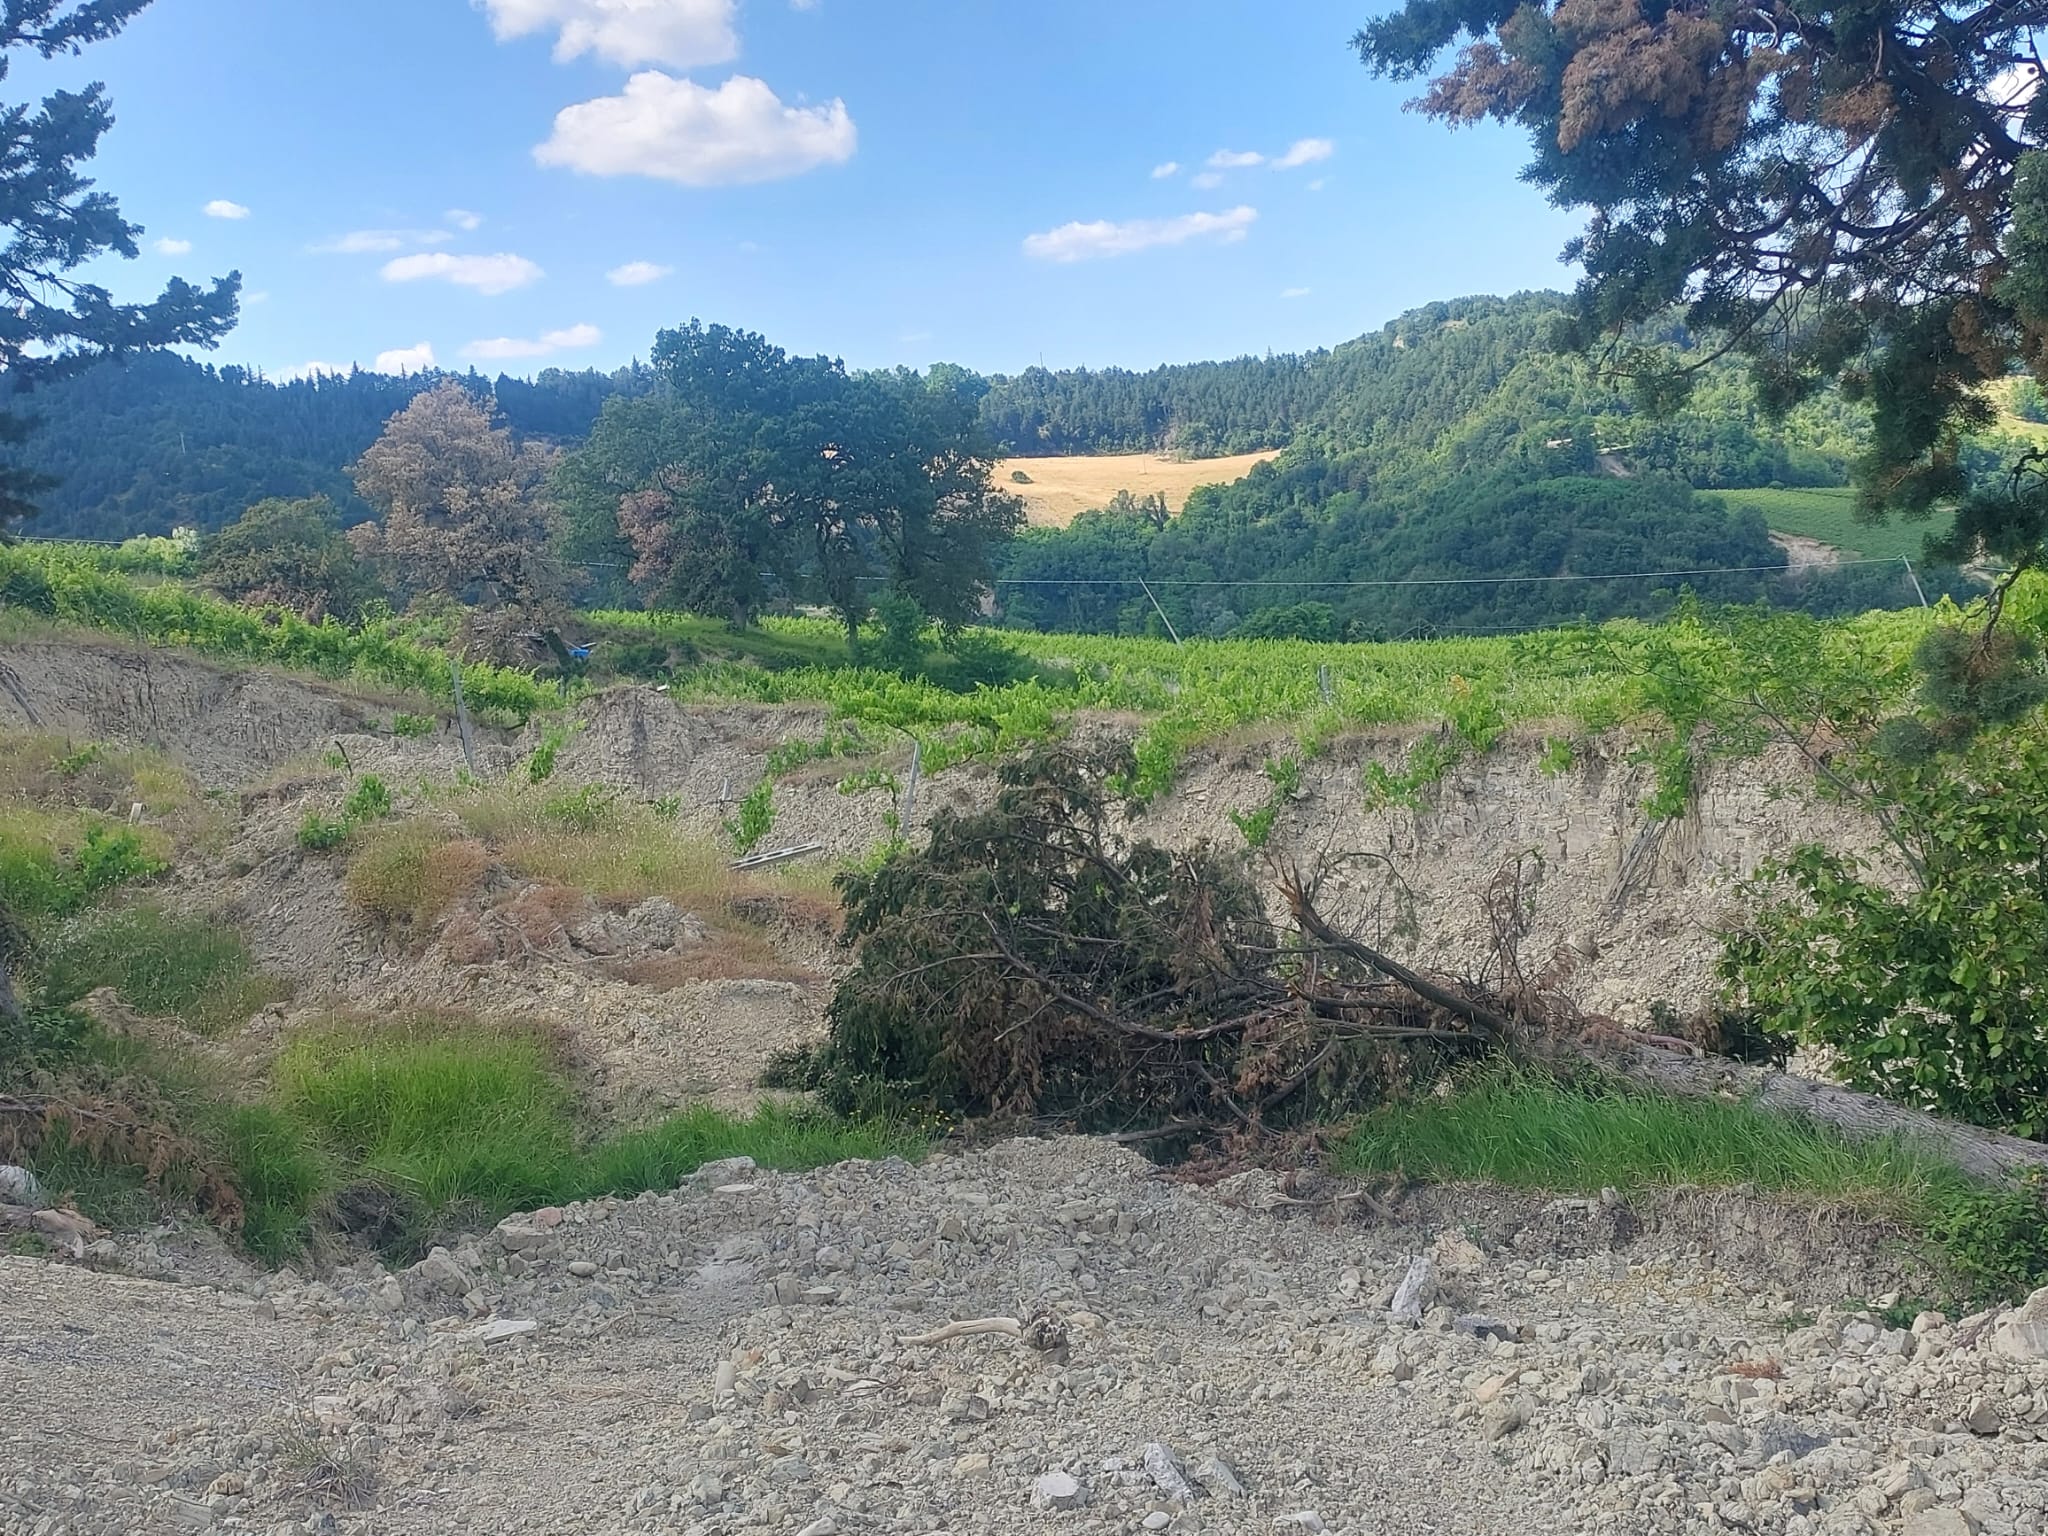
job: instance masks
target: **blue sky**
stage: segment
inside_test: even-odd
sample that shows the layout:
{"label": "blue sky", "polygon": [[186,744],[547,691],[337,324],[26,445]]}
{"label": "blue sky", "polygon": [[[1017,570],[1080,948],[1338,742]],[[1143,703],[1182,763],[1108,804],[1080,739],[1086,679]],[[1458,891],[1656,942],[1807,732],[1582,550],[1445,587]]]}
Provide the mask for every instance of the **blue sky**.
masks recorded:
{"label": "blue sky", "polygon": [[1035,364],[1132,366],[1334,344],[1429,299],[1568,283],[1556,253],[1576,226],[1516,180],[1527,146],[1506,130],[1447,130],[1400,110],[1412,88],[1372,80],[1346,46],[1372,0],[1012,0],[157,0],[123,35],[73,61],[17,69],[13,90],[103,79],[118,115],[93,171],[147,233],[143,258],[94,273],[126,298],[154,292],[164,277],[242,271],[248,296],[241,323],[215,356],[281,373],[312,364],[479,366],[487,371],[614,365],[646,352],[655,329],[695,316],[756,329],[793,350],[836,354],[859,366],[951,360],[993,373]]}

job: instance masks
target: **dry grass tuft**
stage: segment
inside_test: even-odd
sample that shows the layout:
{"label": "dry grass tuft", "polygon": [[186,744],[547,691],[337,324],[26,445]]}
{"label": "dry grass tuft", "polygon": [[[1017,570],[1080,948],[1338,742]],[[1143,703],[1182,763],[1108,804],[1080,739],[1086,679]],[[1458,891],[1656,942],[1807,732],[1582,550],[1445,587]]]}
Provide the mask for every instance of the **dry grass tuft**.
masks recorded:
{"label": "dry grass tuft", "polygon": [[828,873],[805,869],[741,872],[730,869],[730,854],[717,844],[656,815],[650,807],[625,802],[593,788],[571,790],[511,783],[467,796],[456,807],[463,824],[507,865],[523,874],[580,890],[605,907],[623,910],[651,896],[664,896],[680,908],[719,926],[758,926],[764,919],[749,908],[756,901],[788,902],[828,921],[836,920],[837,908]]}
{"label": "dry grass tuft", "polygon": [[0,802],[11,802],[14,813],[29,810],[64,816],[75,824],[78,812],[89,812],[116,822],[125,821],[138,803],[149,821],[143,832],[155,856],[165,856],[175,847],[217,847],[230,823],[220,809],[208,801],[191,776],[159,751],[77,741],[53,732],[0,732]]}
{"label": "dry grass tuft", "polygon": [[458,837],[454,830],[431,822],[412,820],[382,824],[368,833],[348,868],[345,887],[350,903],[379,921],[418,936],[427,932],[458,904],[481,887],[493,863],[489,850],[478,839]]}

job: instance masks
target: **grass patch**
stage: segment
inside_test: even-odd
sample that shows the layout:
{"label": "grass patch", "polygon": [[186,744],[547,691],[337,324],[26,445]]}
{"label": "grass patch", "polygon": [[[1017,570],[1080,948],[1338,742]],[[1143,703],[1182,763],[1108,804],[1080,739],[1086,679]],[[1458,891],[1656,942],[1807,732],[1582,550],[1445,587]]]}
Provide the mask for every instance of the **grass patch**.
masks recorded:
{"label": "grass patch", "polygon": [[270,1104],[232,1106],[219,1114],[208,1138],[218,1149],[246,1206],[241,1240],[251,1253],[269,1264],[281,1264],[305,1249],[313,1236],[313,1212],[331,1185],[333,1168],[304,1123]]}
{"label": "grass patch", "polygon": [[1488,1066],[1464,1076],[1448,1096],[1386,1106],[1364,1117],[1339,1146],[1335,1164],[1346,1173],[1399,1173],[1428,1180],[1479,1180],[1524,1189],[1590,1194],[1608,1186],[1626,1192],[1675,1187],[1750,1188],[1767,1193],[1844,1204],[1917,1231],[1967,1299],[2022,1294],[2048,1280],[2048,1232],[2037,1193],[1993,1187],[1976,1181],[1935,1150],[1901,1139],[1855,1141],[1812,1122],[1747,1105],[1634,1091],[1599,1075],[1562,1079],[1535,1072]]}
{"label": "grass patch", "polygon": [[175,914],[147,902],[91,912],[57,926],[46,939],[40,973],[41,988],[52,1005],[67,1006],[99,987],[112,987],[130,1007],[146,1015],[175,1018],[201,1034],[219,1034],[285,994],[282,984],[258,971],[239,933],[206,917]]}
{"label": "grass patch", "polygon": [[602,1195],[670,1188],[706,1160],[743,1154],[770,1168],[802,1169],[851,1158],[919,1155],[929,1135],[891,1122],[842,1120],[812,1109],[765,1106],[742,1118],[701,1107],[680,1112],[657,1124],[589,1142],[578,1131],[571,1092],[545,1035],[462,1020],[429,1017],[369,1028],[336,1023],[300,1035],[276,1063],[276,1107],[241,1111],[226,1137],[251,1210],[248,1242],[268,1259],[289,1253],[306,1240],[320,1199],[342,1184],[370,1180],[405,1193],[432,1227],[459,1222],[489,1223],[514,1210]]}
{"label": "grass patch", "polygon": [[575,1145],[569,1095],[555,1068],[550,1048],[538,1034],[427,1019],[362,1029],[336,1025],[303,1034],[286,1049],[274,1067],[279,1106],[355,1174],[405,1189],[431,1211],[470,1207],[486,1213],[543,1200],[557,1187]]}
{"label": "grass patch", "polygon": [[1732,510],[1755,510],[1772,531],[1812,538],[1842,550],[1847,555],[1873,559],[1924,559],[1925,540],[1939,528],[1895,517],[1883,526],[1864,523],[1856,519],[1857,492],[1853,487],[1764,488],[1698,493],[1718,500]]}
{"label": "grass patch", "polygon": [[721,1158],[747,1155],[766,1168],[797,1171],[855,1158],[920,1157],[930,1138],[898,1123],[844,1121],[812,1109],[764,1104],[745,1119],[702,1107],[685,1110],[652,1127],[622,1133],[598,1144],[579,1160],[577,1198],[633,1194],[643,1190],[670,1188],[703,1163]]}
{"label": "grass patch", "polygon": [[42,1139],[25,1161],[50,1197],[69,1200],[81,1212],[103,1227],[133,1229],[157,1220],[165,1209],[162,1197],[150,1187],[145,1168],[109,1159],[62,1130]]}

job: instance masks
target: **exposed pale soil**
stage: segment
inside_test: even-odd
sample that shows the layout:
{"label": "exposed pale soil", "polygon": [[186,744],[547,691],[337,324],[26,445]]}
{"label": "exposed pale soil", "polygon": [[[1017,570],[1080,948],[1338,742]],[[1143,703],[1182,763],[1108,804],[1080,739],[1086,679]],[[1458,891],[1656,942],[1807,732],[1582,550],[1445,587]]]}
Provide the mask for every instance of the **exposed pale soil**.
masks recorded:
{"label": "exposed pale soil", "polygon": [[[747,1097],[762,1057],[817,1030],[834,954],[816,929],[781,933],[787,967],[768,981],[697,981],[662,990],[633,985],[575,948],[516,966],[461,966],[398,944],[349,909],[340,892],[340,860],[299,851],[291,835],[306,807],[338,805],[346,778],[320,760],[337,749],[357,771],[379,773],[402,795],[421,781],[450,784],[464,763],[452,728],[418,739],[389,734],[392,703],[258,671],[227,670],[184,652],[66,640],[0,646],[0,728],[30,726],[162,747],[217,791],[239,795],[243,825],[218,865],[192,874],[186,894],[243,924],[264,963],[292,979],[306,1004],[331,1000],[370,1010],[446,1001],[574,1022],[584,1038],[601,1100],[671,1102],[708,1092],[731,1102]],[[1622,736],[1579,742],[1568,771],[1541,771],[1541,732],[1527,731],[1452,769],[1413,807],[1368,808],[1361,775],[1367,762],[1400,763],[1418,732],[1388,728],[1340,741],[1304,767],[1302,793],[1285,809],[1273,847],[1302,857],[1349,856],[1324,887],[1334,917],[1445,970],[1475,972],[1489,964],[1488,921],[1476,894],[1505,862],[1532,855],[1541,873],[1523,962],[1535,969],[1562,955],[1585,1007],[1635,1024],[1657,998],[1690,1005],[1711,987],[1716,931],[1742,910],[1739,884],[1764,858],[1808,839],[1873,852],[1870,826],[1814,796],[1802,765],[1788,753],[1709,763],[1685,817],[1656,822],[1641,810],[1651,777]],[[713,837],[781,741],[820,738],[830,717],[819,707],[684,706],[652,688],[618,687],[581,702],[572,714],[580,727],[559,754],[558,783],[602,782],[637,800],[677,797],[683,824]],[[1131,832],[1175,844],[1239,841],[1228,812],[1258,806],[1271,791],[1259,765],[1286,744],[1266,739],[1195,750],[1174,790],[1132,823]],[[846,762],[825,761],[778,781],[770,846],[821,845],[820,859],[860,855],[886,837],[887,792],[840,793]],[[912,820],[979,803],[988,793],[988,770],[970,763],[922,780]],[[479,731],[479,769],[487,779],[510,773],[538,739],[538,730]],[[1131,727],[1102,720],[1083,729],[1111,734]],[[884,748],[902,778],[908,751]]]}

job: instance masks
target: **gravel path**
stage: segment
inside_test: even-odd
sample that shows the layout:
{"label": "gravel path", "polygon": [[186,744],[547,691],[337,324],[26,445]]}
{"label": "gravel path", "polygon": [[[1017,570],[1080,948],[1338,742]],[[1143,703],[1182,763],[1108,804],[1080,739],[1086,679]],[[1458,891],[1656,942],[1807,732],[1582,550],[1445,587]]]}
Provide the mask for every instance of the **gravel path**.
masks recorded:
{"label": "gravel path", "polygon": [[[366,1265],[313,1281],[288,1273],[257,1281],[261,1299],[12,1259],[0,1274],[0,1529],[38,1534],[218,1530],[391,1533],[1075,1532],[1631,1533],[1728,1530],[1786,1536],[2038,1536],[2048,1527],[2048,1292],[2022,1312],[1898,1328],[1841,1310],[1802,1311],[1790,1285],[1727,1274],[1655,1236],[1617,1250],[1552,1257],[1458,1229],[1428,1234],[1431,1273],[1414,1327],[1389,1320],[1389,1298],[1415,1258],[1417,1231],[1351,1219],[1352,1205],[1292,1208],[1263,1173],[1193,1190],[1105,1143],[1020,1141],[923,1165],[853,1164],[796,1177],[716,1165],[671,1193],[527,1214],[392,1277]],[[949,1320],[1013,1318],[1016,1330],[930,1340]]]}

